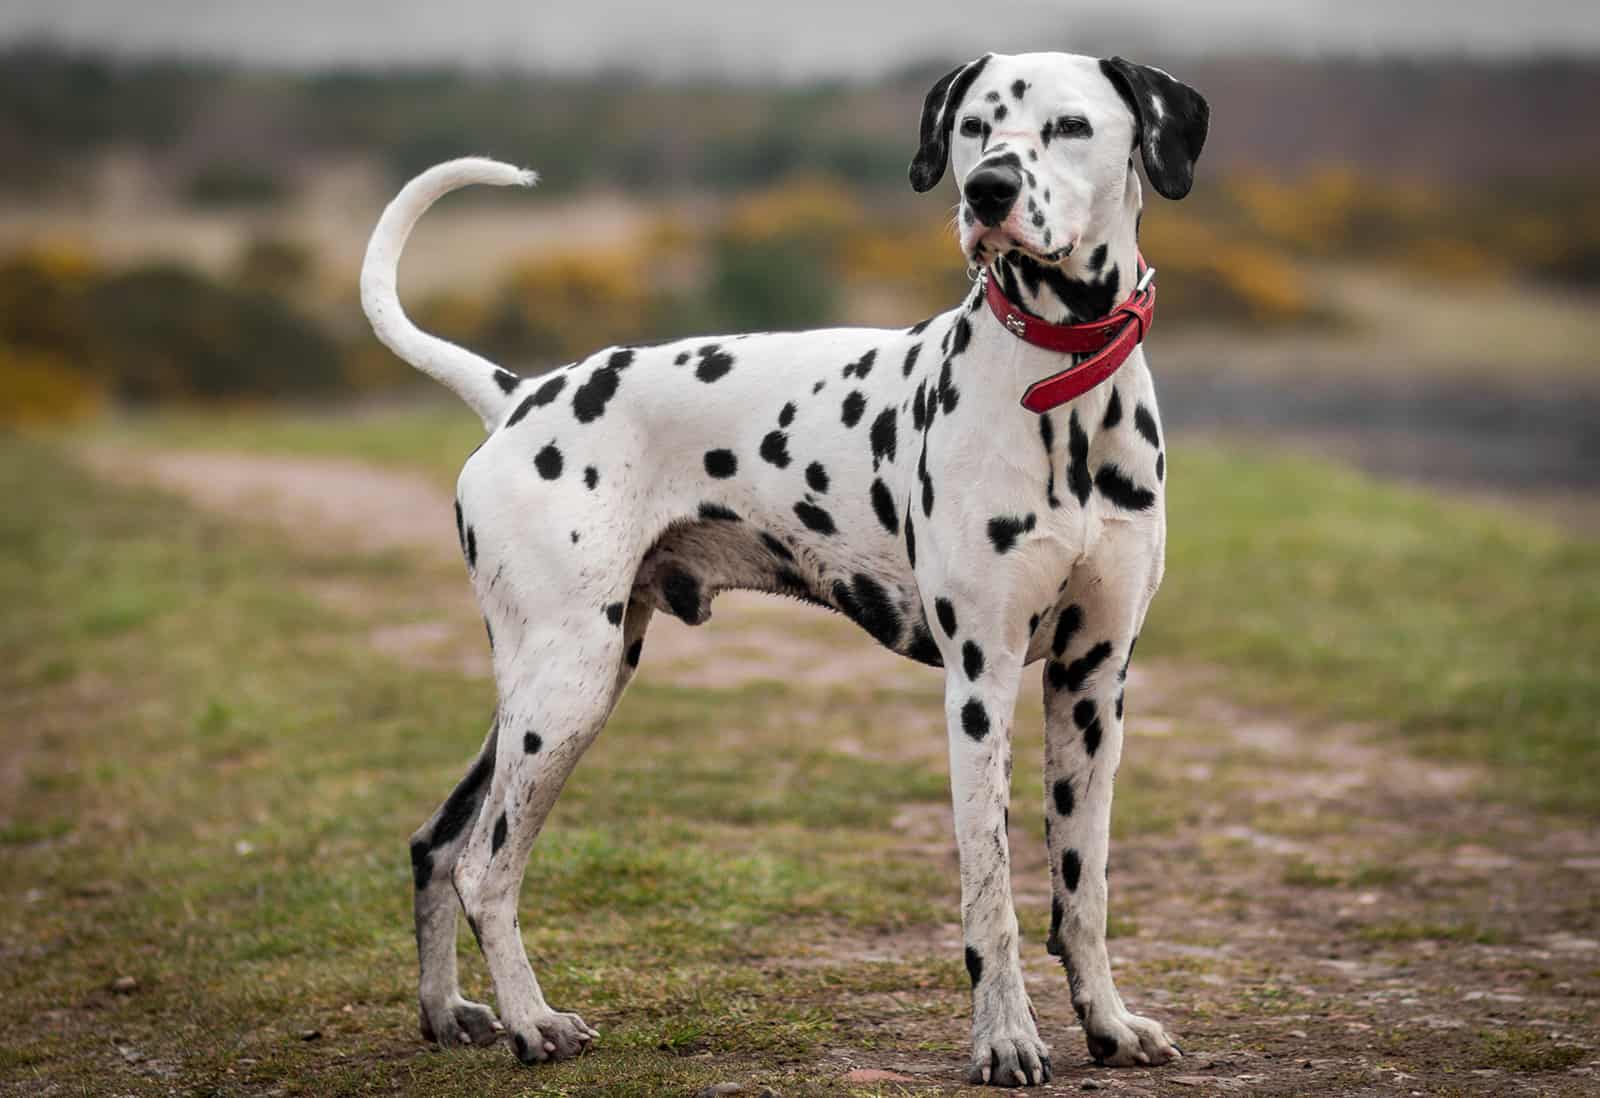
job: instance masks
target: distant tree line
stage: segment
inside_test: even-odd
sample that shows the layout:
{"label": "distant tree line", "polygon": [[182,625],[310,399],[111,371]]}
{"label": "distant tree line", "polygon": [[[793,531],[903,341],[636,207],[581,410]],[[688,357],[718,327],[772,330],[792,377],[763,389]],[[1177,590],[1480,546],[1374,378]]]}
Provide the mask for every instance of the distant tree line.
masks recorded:
{"label": "distant tree line", "polygon": [[[280,196],[321,157],[360,154],[382,163],[397,181],[440,159],[485,153],[542,168],[553,190],[609,185],[645,190],[737,190],[782,179],[801,169],[862,186],[903,188],[923,93],[947,64],[940,60],[896,70],[874,84],[819,83],[800,87],[704,80],[665,82],[617,70],[572,77],[443,67],[353,68],[300,72],[238,68],[195,61],[122,59],[41,45],[0,50],[0,190],[35,192],[73,182],[73,170],[89,154],[108,147],[138,150],[165,167],[182,195],[201,202],[265,201]],[[1292,173],[1338,165],[1374,174],[1469,184],[1505,178],[1588,178],[1600,170],[1600,129],[1592,121],[1592,104],[1600,101],[1600,60],[1308,59],[1241,58],[1160,59],[1208,94],[1214,110],[1206,167]]]}

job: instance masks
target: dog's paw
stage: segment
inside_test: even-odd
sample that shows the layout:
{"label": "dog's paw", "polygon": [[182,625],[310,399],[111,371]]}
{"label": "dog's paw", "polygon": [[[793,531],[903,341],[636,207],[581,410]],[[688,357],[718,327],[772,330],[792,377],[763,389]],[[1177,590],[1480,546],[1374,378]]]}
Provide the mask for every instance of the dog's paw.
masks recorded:
{"label": "dog's paw", "polygon": [[486,1046],[495,1043],[503,1033],[504,1028],[490,1007],[456,996],[432,1010],[424,1003],[420,1009],[420,1030],[424,1040],[437,1043],[446,1048],[470,1045]]}
{"label": "dog's paw", "polygon": [[1182,1054],[1158,1022],[1121,1010],[1101,1015],[1092,1012],[1084,1023],[1089,1053],[1098,1064],[1117,1067],[1140,1066],[1159,1066],[1180,1058]]}
{"label": "dog's paw", "polygon": [[573,1058],[587,1051],[591,1043],[600,1034],[575,1013],[552,1011],[534,1018],[526,1028],[514,1026],[511,1033],[512,1050],[523,1063],[554,1062]]}
{"label": "dog's paw", "polygon": [[1011,1087],[1042,1085],[1051,1081],[1053,1075],[1049,1047],[1034,1033],[1017,1033],[975,1038],[973,1059],[967,1073],[967,1081],[972,1084]]}

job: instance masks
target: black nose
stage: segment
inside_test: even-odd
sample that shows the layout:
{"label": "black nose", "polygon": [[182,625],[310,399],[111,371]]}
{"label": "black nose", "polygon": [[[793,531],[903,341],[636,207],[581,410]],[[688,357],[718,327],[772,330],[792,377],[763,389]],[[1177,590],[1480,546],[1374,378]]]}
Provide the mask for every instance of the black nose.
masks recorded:
{"label": "black nose", "polygon": [[984,224],[992,227],[1004,220],[1013,206],[1020,191],[1021,175],[1016,169],[1005,166],[979,167],[969,175],[964,186],[964,196],[975,216]]}

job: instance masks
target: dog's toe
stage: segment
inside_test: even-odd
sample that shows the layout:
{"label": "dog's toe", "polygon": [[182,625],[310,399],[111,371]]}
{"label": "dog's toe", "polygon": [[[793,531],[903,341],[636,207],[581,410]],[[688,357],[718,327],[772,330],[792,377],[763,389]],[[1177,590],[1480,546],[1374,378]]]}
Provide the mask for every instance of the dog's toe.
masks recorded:
{"label": "dog's toe", "polygon": [[503,1033],[503,1027],[492,1009],[485,1005],[463,999],[459,997],[432,1010],[423,1005],[420,1012],[420,1031],[424,1040],[436,1043],[445,1048],[452,1048],[467,1045],[485,1046],[494,1044]]}
{"label": "dog's toe", "polygon": [[1086,1033],[1090,1054],[1099,1063],[1109,1066],[1158,1066],[1180,1058],[1182,1054],[1171,1041],[1161,1024],[1148,1018],[1123,1011],[1108,1018],[1091,1017],[1086,1024]]}
{"label": "dog's toe", "polygon": [[974,1049],[974,1058],[968,1071],[967,1081],[974,1084],[1007,1087],[1035,1086],[1047,1083],[1052,1077],[1048,1046],[1035,1036],[1019,1035],[1015,1037],[998,1038],[982,1042]]}
{"label": "dog's toe", "polygon": [[582,1055],[600,1034],[575,1013],[553,1011],[535,1018],[526,1028],[513,1028],[511,1041],[514,1052],[523,1063],[556,1062]]}

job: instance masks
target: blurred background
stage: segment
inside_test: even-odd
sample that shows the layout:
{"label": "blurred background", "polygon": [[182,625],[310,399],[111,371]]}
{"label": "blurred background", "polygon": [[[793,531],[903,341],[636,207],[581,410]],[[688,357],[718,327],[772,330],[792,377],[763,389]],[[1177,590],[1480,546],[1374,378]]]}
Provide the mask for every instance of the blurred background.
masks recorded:
{"label": "blurred background", "polygon": [[[456,193],[424,217],[406,252],[401,293],[417,322],[527,374],[614,344],[698,333],[843,324],[905,326],[949,307],[969,286],[951,232],[953,185],[916,196],[905,181],[923,97],[938,75],[981,52],[1062,49],[1159,64],[1205,92],[1214,118],[1192,195],[1175,204],[1147,192],[1141,246],[1162,277],[1150,352],[1169,449],[1167,570],[1128,676],[1128,747],[1118,774],[1109,937],[1122,993],[1180,1035],[1180,1068],[1122,1073],[1089,1063],[1058,966],[1044,953],[1051,885],[1039,825],[1042,709],[1032,670],[1019,707],[1010,834],[1025,966],[1058,1085],[1140,1093],[1593,1095],[1600,1049],[1600,222],[1600,7],[1591,0],[1162,0],[968,5],[820,0],[805,4],[336,0],[0,0],[0,837],[0,1093],[692,1095],[729,1080],[797,1095],[952,1092],[966,1062],[966,994],[939,673],[886,654],[841,616],[782,600],[725,596],[701,629],[655,616],[638,678],[568,786],[532,857],[521,931],[548,994],[606,1033],[593,1055],[529,1075],[498,1054],[446,1056],[418,1041],[406,837],[457,781],[493,713],[487,649],[450,518],[454,478],[483,432],[467,408],[377,345],[356,302],[359,258],[381,208],[410,175],[444,158],[483,153],[540,170],[537,191]],[[491,997],[477,952],[462,932],[466,994]]]}
{"label": "blurred background", "polygon": [[671,20],[639,17],[630,4],[474,2],[395,17],[381,0],[271,6],[154,0],[134,6],[13,0],[0,15],[0,412],[14,423],[195,402],[357,402],[419,395],[419,379],[376,347],[355,305],[355,270],[376,211],[408,176],[441,159],[478,152],[538,168],[545,180],[536,195],[460,195],[424,220],[405,274],[406,297],[421,323],[522,371],[569,360],[601,344],[705,332],[847,323],[901,325],[948,306],[966,283],[949,231],[950,195],[915,196],[904,181],[922,94],[949,65],[988,49],[1056,47],[1158,62],[1205,91],[1215,120],[1193,197],[1174,205],[1149,194],[1143,249],[1162,270],[1162,313],[1152,345],[1173,427],[1276,434],[1432,483],[1545,497],[1577,517],[1600,472],[1594,422],[1600,319],[1600,61],[1600,19],[1586,3],[1534,2],[1512,21],[1493,3],[1358,4],[1335,14],[1319,5],[1153,3],[1134,21],[1119,4],[1018,4],[983,22],[913,3],[825,4],[779,14],[715,1],[677,5]]}

